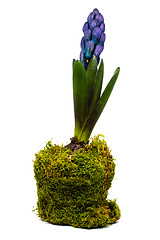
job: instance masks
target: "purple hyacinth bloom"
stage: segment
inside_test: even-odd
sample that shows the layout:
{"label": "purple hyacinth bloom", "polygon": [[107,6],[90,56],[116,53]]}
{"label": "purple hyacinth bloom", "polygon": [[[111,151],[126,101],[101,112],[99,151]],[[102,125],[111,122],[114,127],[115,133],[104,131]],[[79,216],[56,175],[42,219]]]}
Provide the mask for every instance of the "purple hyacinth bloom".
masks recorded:
{"label": "purple hyacinth bloom", "polygon": [[85,42],[84,37],[82,37],[81,42],[81,48],[83,51],[84,53],[85,51]]}
{"label": "purple hyacinth bloom", "polygon": [[99,12],[99,11],[96,7],[93,11],[93,13],[97,15]]}
{"label": "purple hyacinth bloom", "polygon": [[101,37],[98,43],[99,45],[100,43],[103,47],[105,40],[105,34],[104,31],[101,35]]}
{"label": "purple hyacinth bloom", "polygon": [[94,54],[97,58],[101,53],[102,52],[104,47],[103,46],[99,44],[99,45],[96,46],[94,53]]}
{"label": "purple hyacinth bloom", "polygon": [[99,13],[95,16],[97,17],[95,18],[99,26],[103,21],[104,23],[104,19],[101,13]]}
{"label": "purple hyacinth bloom", "polygon": [[84,35],[82,38],[81,43],[81,47],[80,60],[87,71],[88,64],[94,55],[97,57],[97,64],[99,63],[100,59],[100,55],[103,50],[104,46],[105,38],[105,32],[104,34],[105,28],[104,19],[102,15],[99,11],[99,10],[95,8],[89,15],[87,19],[87,23],[86,21],[83,26],[83,31]]}
{"label": "purple hyacinth bloom", "polygon": [[97,26],[98,26],[98,24],[96,20],[94,20],[90,23],[90,27],[91,31]]}
{"label": "purple hyacinth bloom", "polygon": [[88,27],[88,22],[86,22],[83,27],[83,32],[86,32],[84,31],[88,30],[89,26]]}
{"label": "purple hyacinth bloom", "polygon": [[91,39],[91,30],[89,29],[84,32],[84,37],[85,41],[87,41]]}
{"label": "purple hyacinth bloom", "polygon": [[93,50],[94,50],[94,43],[91,39],[91,41],[88,41],[86,44],[85,50],[85,54],[86,58],[91,58]]}
{"label": "purple hyacinth bloom", "polygon": [[101,31],[99,27],[95,27],[92,32],[92,39],[94,43],[97,43],[99,40],[101,36]]}
{"label": "purple hyacinth bloom", "polygon": [[88,17],[87,20],[87,21],[90,25],[91,22],[94,18],[95,17],[95,13],[93,12],[91,12]]}
{"label": "purple hyacinth bloom", "polygon": [[104,32],[105,30],[105,26],[104,22],[100,25],[99,29],[100,27],[101,32]]}
{"label": "purple hyacinth bloom", "polygon": [[85,63],[85,59],[83,49],[80,53],[80,60],[84,66]]}

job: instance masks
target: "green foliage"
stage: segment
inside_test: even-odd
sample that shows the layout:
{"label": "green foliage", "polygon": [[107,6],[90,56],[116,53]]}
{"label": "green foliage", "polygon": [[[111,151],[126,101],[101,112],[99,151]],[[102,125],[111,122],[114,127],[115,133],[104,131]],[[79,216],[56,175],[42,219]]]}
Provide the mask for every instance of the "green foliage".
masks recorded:
{"label": "green foliage", "polygon": [[98,70],[97,71],[96,77],[94,83],[92,96],[92,100],[90,106],[90,110],[89,115],[93,110],[100,97],[102,86],[103,79],[104,69],[104,64],[102,59],[100,65],[100,66]]}
{"label": "green foliage", "polygon": [[117,68],[113,76],[108,84],[105,89],[102,95],[96,103],[92,111],[88,117],[86,122],[85,123],[85,127],[84,125],[83,130],[81,134],[80,140],[86,142],[87,139],[89,139],[91,133],[102,112],[109,98],[114,86],[119,74],[120,68]]}
{"label": "green foliage", "polygon": [[96,77],[97,71],[97,60],[95,56],[93,56],[92,60],[91,60],[89,65],[88,66],[86,73],[86,93],[87,91],[86,98],[86,114],[87,116],[90,112],[90,108],[93,98],[92,96],[94,95],[94,85]]}
{"label": "green foliage", "polygon": [[37,187],[38,200],[37,205],[38,214],[41,219],[55,224],[66,225],[71,225],[75,227],[90,228],[103,227],[107,224],[115,223],[120,217],[120,211],[118,206],[114,201],[106,200],[109,189],[115,173],[115,163],[110,151],[105,141],[100,134],[92,139],[91,143],[86,145],[81,151],[76,151],[72,152],[71,150],[59,145],[54,145],[50,142],[48,142],[44,149],[37,154],[34,163],[34,170]]}
{"label": "green foliage", "polygon": [[103,83],[104,65],[103,60],[101,60],[100,66],[101,67],[97,68],[97,60],[95,55],[90,62],[86,72],[83,65],[80,61],[73,61],[73,92],[74,102],[75,124],[75,131],[74,135],[77,136],[79,141],[83,141],[87,144],[92,131],[102,112],[109,98],[114,86],[120,72],[120,68],[117,68],[113,76],[101,95],[102,83]]}
{"label": "green foliage", "polygon": [[74,105],[75,123],[75,134],[78,138],[79,137],[79,133],[81,128],[82,128],[86,114],[86,75],[85,70],[81,62],[73,60],[73,91]]}

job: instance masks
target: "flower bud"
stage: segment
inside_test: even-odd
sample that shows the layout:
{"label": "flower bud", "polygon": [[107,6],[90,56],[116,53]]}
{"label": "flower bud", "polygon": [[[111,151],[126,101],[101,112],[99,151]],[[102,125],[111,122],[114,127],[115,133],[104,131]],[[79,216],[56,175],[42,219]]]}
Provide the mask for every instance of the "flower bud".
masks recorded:
{"label": "flower bud", "polygon": [[84,53],[85,51],[85,42],[84,37],[82,37],[81,42],[81,48],[83,51]]}
{"label": "flower bud", "polygon": [[85,50],[86,48],[85,54],[86,58],[91,58],[93,50],[94,50],[94,43],[91,39],[91,41],[89,41],[86,43],[86,47]]}
{"label": "flower bud", "polygon": [[84,54],[84,53],[82,50],[80,53],[80,60],[84,66],[85,63]]}
{"label": "flower bud", "polygon": [[84,37],[85,41],[87,41],[91,39],[91,30],[89,29],[84,32]]}
{"label": "flower bud", "polygon": [[88,17],[87,20],[88,23],[90,24],[94,18],[95,14],[96,13],[91,12]]}
{"label": "flower bud", "polygon": [[99,12],[97,8],[96,7],[93,11],[93,13],[97,15]]}
{"label": "flower bud", "polygon": [[88,31],[89,26],[88,28],[88,22],[86,22],[83,27],[83,31],[84,33],[87,29]]}
{"label": "flower bud", "polygon": [[102,32],[106,31],[105,30],[105,26],[104,21],[100,26],[101,33]]}
{"label": "flower bud", "polygon": [[105,35],[104,31],[101,35],[101,37],[98,43],[99,44],[104,45],[105,39]]}
{"label": "flower bud", "polygon": [[95,27],[92,32],[92,39],[94,43],[97,43],[99,40],[101,36],[101,31],[99,27]]}
{"label": "flower bud", "polygon": [[102,52],[104,47],[103,46],[99,44],[99,45],[96,46],[94,53],[94,54],[97,58],[101,53]]}
{"label": "flower bud", "polygon": [[103,21],[104,23],[104,19],[101,13],[98,13],[96,16],[95,20],[97,21],[98,25],[100,25]]}
{"label": "flower bud", "polygon": [[91,32],[96,26],[98,26],[98,24],[96,20],[93,20],[90,25]]}

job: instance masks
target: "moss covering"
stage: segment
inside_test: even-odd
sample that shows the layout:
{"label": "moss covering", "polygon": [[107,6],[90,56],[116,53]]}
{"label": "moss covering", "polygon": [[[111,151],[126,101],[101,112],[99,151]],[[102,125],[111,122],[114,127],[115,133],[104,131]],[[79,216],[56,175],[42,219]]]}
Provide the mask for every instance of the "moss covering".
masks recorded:
{"label": "moss covering", "polygon": [[34,162],[34,170],[37,187],[37,193],[38,197],[37,208],[38,214],[41,219],[55,224],[66,225],[71,225],[75,227],[90,228],[103,227],[108,224],[116,222],[120,217],[120,210],[115,201],[110,200],[106,200],[109,189],[115,173],[115,163],[110,151],[102,135],[98,135],[93,138],[90,144],[86,144],[82,150],[73,152],[65,147],[57,145],[53,145],[50,141],[46,144],[45,148],[38,153]]}

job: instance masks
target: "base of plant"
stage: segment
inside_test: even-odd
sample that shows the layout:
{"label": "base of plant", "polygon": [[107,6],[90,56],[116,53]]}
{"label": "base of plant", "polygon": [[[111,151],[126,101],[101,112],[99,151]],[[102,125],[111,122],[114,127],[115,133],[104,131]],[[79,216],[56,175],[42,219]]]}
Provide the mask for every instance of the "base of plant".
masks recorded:
{"label": "base of plant", "polygon": [[[76,150],[58,145],[54,145],[50,142],[48,142],[44,149],[37,154],[34,163],[34,169],[37,186],[37,193],[38,197],[37,206],[38,216],[43,220],[54,224],[65,225],[70,225],[75,227],[88,228],[92,228],[103,227],[109,224],[115,223],[119,219],[121,214],[118,206],[115,201],[107,200],[108,190],[111,186],[112,181],[115,173],[115,163],[110,151],[102,135],[98,135],[93,138],[90,144],[83,145],[81,149]],[[79,145],[78,141],[76,144]]]}
{"label": "base of plant", "polygon": [[77,151],[81,151],[85,146],[85,145],[84,141],[80,142],[79,142],[77,137],[73,137],[70,139],[71,141],[68,145],[64,146],[66,148],[72,150],[72,152]]}
{"label": "base of plant", "polygon": [[115,223],[120,217],[120,211],[118,206],[115,201],[107,200],[106,201],[103,205],[99,206],[94,205],[90,206],[79,206],[79,207],[75,205],[71,206],[65,206],[57,205],[55,204],[51,206],[52,210],[52,212],[50,208],[50,212],[46,213],[45,209],[41,209],[41,210],[38,215],[42,220],[58,225],[70,225],[74,227],[89,228],[94,228],[105,227],[106,225]]}

